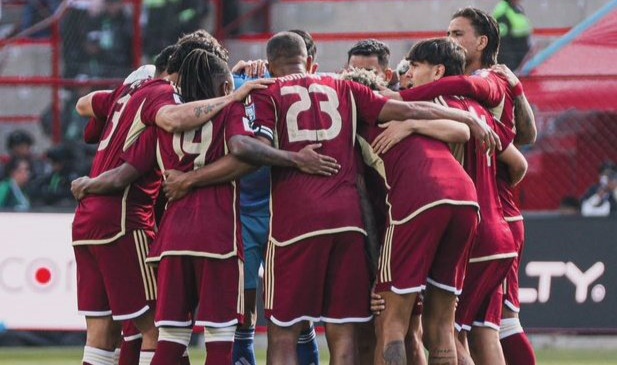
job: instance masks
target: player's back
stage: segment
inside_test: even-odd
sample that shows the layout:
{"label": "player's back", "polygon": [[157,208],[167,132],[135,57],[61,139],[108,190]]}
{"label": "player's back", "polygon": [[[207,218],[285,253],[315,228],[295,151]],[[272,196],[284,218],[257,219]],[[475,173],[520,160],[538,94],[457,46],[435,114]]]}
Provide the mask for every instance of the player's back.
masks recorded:
{"label": "player's back", "polygon": [[[374,154],[369,146],[363,148],[364,154],[369,153],[370,163],[380,174],[388,189],[389,223],[395,223],[404,221],[424,210],[438,204],[477,205],[477,197],[474,184],[461,165],[454,157],[446,143],[429,137],[417,134],[413,134],[400,142],[385,154],[379,155]],[[365,128],[360,126],[361,133],[370,144],[384,129],[375,126]]]}
{"label": "player's back", "polygon": [[[359,91],[351,82],[339,80],[326,76],[296,74],[280,78],[266,90],[255,93],[251,96],[255,104],[256,124],[272,129],[275,147],[290,151],[298,151],[310,144],[319,143],[323,146],[317,152],[335,158],[341,166],[339,173],[329,177],[304,174],[296,169],[272,167],[272,236],[278,243],[288,243],[303,235],[313,235],[317,232],[352,230],[363,231],[363,226],[356,183],[357,167],[354,155],[355,135],[358,114],[367,112],[371,105],[359,105],[365,97],[376,98],[369,89]],[[370,118],[374,123],[383,103],[374,103]]]}
{"label": "player's back", "polygon": [[[150,255],[156,257],[175,251],[182,251],[186,254],[192,252],[200,256],[218,256],[236,253],[239,245],[238,197],[236,182],[232,181],[191,190],[187,196],[179,200],[169,203],[161,223],[161,227]],[[222,110],[212,120],[193,130],[171,134],[157,127],[158,140],[157,153],[161,170],[178,170],[184,172],[195,170],[213,162],[224,156],[227,150],[225,137],[240,132],[231,132],[228,128],[241,128],[242,122],[233,123],[226,120],[232,107],[240,108],[240,119],[244,111],[242,107],[236,104]]]}
{"label": "player's back", "polygon": [[[496,154],[488,155],[484,147],[478,144],[476,139],[472,138],[467,142],[464,153],[463,166],[473,181],[476,187],[480,209],[481,219],[478,229],[477,238],[471,253],[471,259],[516,252],[510,229],[504,219],[502,208],[499,198],[496,175],[497,173]],[[499,134],[504,148],[512,142],[513,136],[505,131],[493,117],[491,113],[474,100],[460,97],[443,97],[448,106],[464,110],[475,110],[479,117],[486,121],[488,125]]]}
{"label": "player's back", "polygon": [[[80,201],[73,226],[74,244],[85,243],[105,243],[123,235],[127,230],[136,229],[154,230],[154,217],[152,209],[157,191],[160,185],[160,174],[153,169],[116,194],[104,195],[90,195]],[[132,85],[123,85],[110,94],[96,94],[92,101],[94,111],[98,118],[107,118],[89,176],[94,177],[119,166],[125,162],[125,153],[131,149],[146,127],[141,121],[139,116],[145,95],[139,91],[147,86],[148,82],[139,82]],[[142,166],[150,165],[154,166],[154,139],[149,139],[148,143],[152,145],[152,155],[143,155]]]}

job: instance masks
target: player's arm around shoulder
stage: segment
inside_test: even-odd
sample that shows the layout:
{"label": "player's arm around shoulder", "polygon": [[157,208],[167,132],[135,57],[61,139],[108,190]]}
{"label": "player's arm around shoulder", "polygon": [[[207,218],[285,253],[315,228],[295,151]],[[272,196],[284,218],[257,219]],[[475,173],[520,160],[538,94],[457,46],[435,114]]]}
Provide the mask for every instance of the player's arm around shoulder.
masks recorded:
{"label": "player's arm around shoulder", "polygon": [[155,119],[156,125],[168,132],[173,133],[185,131],[194,129],[204,124],[213,118],[219,112],[224,108],[234,102],[244,100],[251,91],[256,90],[264,89],[274,82],[274,80],[266,79],[260,79],[247,82],[241,87],[230,94],[216,98],[204,100],[198,100],[183,104],[167,105],[160,108],[157,113]]}
{"label": "player's arm around shoulder", "polygon": [[510,185],[515,186],[520,183],[526,174],[528,167],[528,163],[527,161],[520,151],[516,148],[514,144],[510,144],[503,152],[498,155],[498,160],[506,164],[508,168],[508,172],[510,176]]}
{"label": "player's arm around shoulder", "polygon": [[125,162],[121,165],[111,170],[105,172],[95,178],[91,178],[87,176],[83,176],[72,181],[71,186],[71,191],[76,200],[80,200],[89,195],[102,195],[111,194],[122,190],[142,175],[137,169],[130,164]]}
{"label": "player's arm around shoulder", "polygon": [[109,90],[102,90],[100,91],[95,91],[88,94],[79,98],[76,104],[75,108],[78,114],[83,117],[87,117],[91,118],[96,117],[94,112],[92,100],[96,94],[100,94],[102,93],[109,94],[113,91]]}

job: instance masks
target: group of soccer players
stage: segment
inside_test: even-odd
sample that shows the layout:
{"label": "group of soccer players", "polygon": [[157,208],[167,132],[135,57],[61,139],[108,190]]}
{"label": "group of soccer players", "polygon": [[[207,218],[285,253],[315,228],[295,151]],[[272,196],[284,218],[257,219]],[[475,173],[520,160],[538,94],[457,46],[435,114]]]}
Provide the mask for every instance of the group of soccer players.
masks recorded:
{"label": "group of soccer players", "polygon": [[[323,322],[332,364],[535,364],[534,353],[518,321],[517,269],[524,236],[520,213],[514,204],[511,188],[523,178],[527,164],[515,145],[535,140],[533,116],[518,79],[511,71],[495,65],[500,36],[495,20],[481,10],[466,7],[453,15],[446,38],[418,42],[407,54],[413,87],[397,92],[383,86],[392,84],[388,47],[376,40],[360,41],[348,54],[348,70],[341,75],[316,74],[315,47],[306,31],[279,32],[267,42],[267,62],[241,62],[232,71],[253,77],[268,71],[272,78],[249,81],[235,90],[226,50],[204,30],[186,35],[160,53],[154,76],[138,69],[117,90],[93,92],[78,101],[77,112],[92,119],[86,129],[86,140],[99,145],[90,176],[74,180],[72,190],[79,202],[73,226],[73,241],[78,273],[78,309],[86,316],[87,336],[83,364],[189,364],[187,349],[194,326],[203,326],[208,364],[253,364],[254,311],[259,264],[264,260],[264,301],[268,327],[268,364],[318,364],[313,322]],[[158,215],[156,205],[166,207]]]}

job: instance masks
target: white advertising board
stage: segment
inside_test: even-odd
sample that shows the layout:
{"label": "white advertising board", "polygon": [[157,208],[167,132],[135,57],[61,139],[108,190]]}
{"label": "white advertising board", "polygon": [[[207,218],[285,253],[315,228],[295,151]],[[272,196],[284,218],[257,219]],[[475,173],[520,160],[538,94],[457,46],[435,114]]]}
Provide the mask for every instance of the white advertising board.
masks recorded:
{"label": "white advertising board", "polygon": [[49,330],[80,330],[85,329],[84,317],[77,314],[76,277],[75,261],[71,241],[71,224],[74,214],[44,213],[0,213],[0,323],[8,329]]}

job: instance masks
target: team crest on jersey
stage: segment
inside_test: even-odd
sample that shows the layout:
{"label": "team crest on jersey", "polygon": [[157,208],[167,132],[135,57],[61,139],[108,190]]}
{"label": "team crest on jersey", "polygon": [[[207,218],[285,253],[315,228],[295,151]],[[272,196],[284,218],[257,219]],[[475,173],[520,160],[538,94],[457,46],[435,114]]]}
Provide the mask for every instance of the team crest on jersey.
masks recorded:
{"label": "team crest on jersey", "polygon": [[255,106],[252,102],[251,104],[245,105],[245,115],[247,119],[251,122],[254,121],[256,117],[255,112]]}
{"label": "team crest on jersey", "polygon": [[179,94],[175,93],[174,94],[174,102],[177,104],[183,104],[183,100],[181,96]]}

